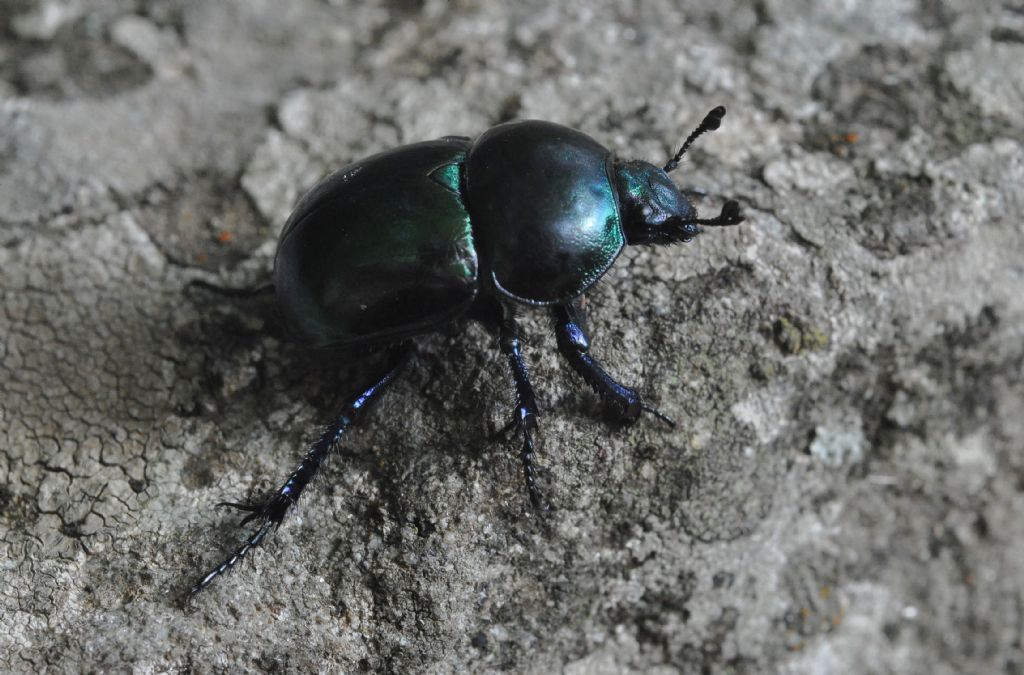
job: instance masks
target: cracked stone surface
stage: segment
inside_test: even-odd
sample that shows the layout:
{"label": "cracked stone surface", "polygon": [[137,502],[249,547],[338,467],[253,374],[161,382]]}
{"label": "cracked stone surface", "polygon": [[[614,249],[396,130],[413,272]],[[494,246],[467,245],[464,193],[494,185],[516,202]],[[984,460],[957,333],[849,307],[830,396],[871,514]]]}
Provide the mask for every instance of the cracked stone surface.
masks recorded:
{"label": "cracked stone surface", "polygon": [[[961,0],[602,2],[293,1],[4,0],[0,13],[0,670],[675,673],[1016,673],[1024,670],[1024,173],[1024,12],[1019,5]],[[187,606],[183,592],[240,541],[236,515],[212,507],[272,490],[368,370],[302,352],[288,341],[271,303],[184,291],[190,280],[251,287],[267,281],[277,233],[296,198],[332,167],[399,144],[453,134],[471,135],[508,118],[543,118],[581,128],[623,156],[663,161],[709,108],[721,102],[730,108],[721,131],[700,140],[676,179],[709,190],[702,208],[715,213],[724,195],[739,198],[749,222],[680,247],[629,250],[588,297],[596,355],[680,423],[674,431],[647,419],[623,431],[600,421],[601,405],[558,360],[545,315],[526,311],[527,355],[542,407],[539,460],[555,513],[539,522],[522,489],[515,444],[488,441],[510,410],[512,385],[491,339],[476,326],[423,339],[417,363],[343,449],[266,547]]]}

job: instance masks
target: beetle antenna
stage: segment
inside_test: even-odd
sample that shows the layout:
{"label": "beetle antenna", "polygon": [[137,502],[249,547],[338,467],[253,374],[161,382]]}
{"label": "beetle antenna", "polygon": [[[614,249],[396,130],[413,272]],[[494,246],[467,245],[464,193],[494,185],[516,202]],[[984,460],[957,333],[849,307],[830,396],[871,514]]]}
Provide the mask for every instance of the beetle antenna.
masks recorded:
{"label": "beetle antenna", "polygon": [[734,200],[729,200],[725,202],[719,215],[713,218],[705,219],[694,219],[685,222],[688,224],[694,224],[708,226],[730,226],[742,223],[745,219],[740,212],[739,203]]}
{"label": "beetle antenna", "polygon": [[681,159],[687,150],[697,138],[707,132],[718,129],[725,114],[726,110],[724,106],[717,106],[708,113],[697,128],[688,136],[677,153],[673,157],[663,168],[667,174],[676,169]]}

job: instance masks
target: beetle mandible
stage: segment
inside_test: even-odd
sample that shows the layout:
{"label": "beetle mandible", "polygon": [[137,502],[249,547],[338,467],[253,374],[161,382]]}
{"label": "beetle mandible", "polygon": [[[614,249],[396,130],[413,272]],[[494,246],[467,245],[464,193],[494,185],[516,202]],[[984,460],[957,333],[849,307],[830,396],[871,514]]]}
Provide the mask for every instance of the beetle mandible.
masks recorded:
{"label": "beetle mandible", "polygon": [[274,288],[287,325],[300,341],[316,349],[386,348],[388,361],[376,381],[358,393],[321,435],[280,488],[264,501],[248,504],[224,503],[249,512],[242,524],[258,520],[259,528],[227,559],[214,568],[191,589],[193,596],[237,564],[280,523],[345,433],[394,381],[411,354],[411,340],[461,319],[477,320],[494,333],[509,365],[517,394],[507,431],[516,430],[523,437],[520,454],[528,497],[536,510],[546,509],[533,460],[538,410],[520,345],[514,310],[519,305],[551,308],[559,351],[581,378],[604,398],[618,421],[632,424],[644,411],[672,425],[671,419],[645,404],[635,389],[619,384],[592,356],[580,304],[581,295],[605,274],[625,245],[687,243],[709,226],[736,225],[743,221],[737,201],[726,201],[718,217],[703,219],[668,175],[698,136],[718,128],[726,110],[721,105],[711,110],[662,169],[640,160],[622,161],[585,133],[544,121],[518,121],[496,125],[476,139],[450,137],[398,147],[346,166],[323,180],[300,200],[281,232],[274,264]]}

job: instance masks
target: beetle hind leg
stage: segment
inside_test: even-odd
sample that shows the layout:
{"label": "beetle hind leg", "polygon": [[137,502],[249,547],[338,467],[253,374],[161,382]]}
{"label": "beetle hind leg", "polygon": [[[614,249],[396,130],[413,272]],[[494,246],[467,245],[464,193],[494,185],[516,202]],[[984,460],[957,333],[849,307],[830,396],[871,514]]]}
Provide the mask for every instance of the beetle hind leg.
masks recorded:
{"label": "beetle hind leg", "polygon": [[672,427],[676,424],[671,418],[645,403],[635,389],[622,385],[601,366],[589,353],[590,345],[588,336],[584,327],[582,311],[576,303],[556,306],[553,311],[558,350],[583,380],[607,402],[610,410],[618,422],[630,425],[638,420],[642,413],[648,413]]}
{"label": "beetle hind leg", "polygon": [[296,503],[304,490],[321,468],[330,454],[338,445],[344,434],[351,425],[358,421],[370,406],[375,403],[395,378],[410,356],[411,350],[406,347],[397,350],[385,373],[376,381],[353,398],[340,415],[325,429],[281,487],[266,500],[248,503],[221,502],[217,506],[227,506],[248,512],[241,522],[241,527],[255,520],[260,525],[229,557],[213,568],[190,589],[189,597],[194,596],[211,584],[215,579],[229,571],[241,562],[252,549],[260,545],[271,531],[280,525],[290,507]]}

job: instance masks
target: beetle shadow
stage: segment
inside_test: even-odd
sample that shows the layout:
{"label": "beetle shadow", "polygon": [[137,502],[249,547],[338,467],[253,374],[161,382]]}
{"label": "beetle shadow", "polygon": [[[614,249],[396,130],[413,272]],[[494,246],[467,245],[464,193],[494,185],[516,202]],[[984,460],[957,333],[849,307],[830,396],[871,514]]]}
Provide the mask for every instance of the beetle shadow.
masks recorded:
{"label": "beetle shadow", "polygon": [[203,353],[203,377],[199,384],[199,396],[207,396],[205,409],[222,408],[226,411],[253,396],[283,396],[308,403],[327,420],[356,392],[358,386],[379,373],[387,353],[387,349],[367,348],[352,350],[312,350],[297,343],[287,330],[271,287],[209,292],[210,286],[193,285],[185,290],[186,297],[195,307],[195,320],[178,330],[177,339],[194,345]]}

